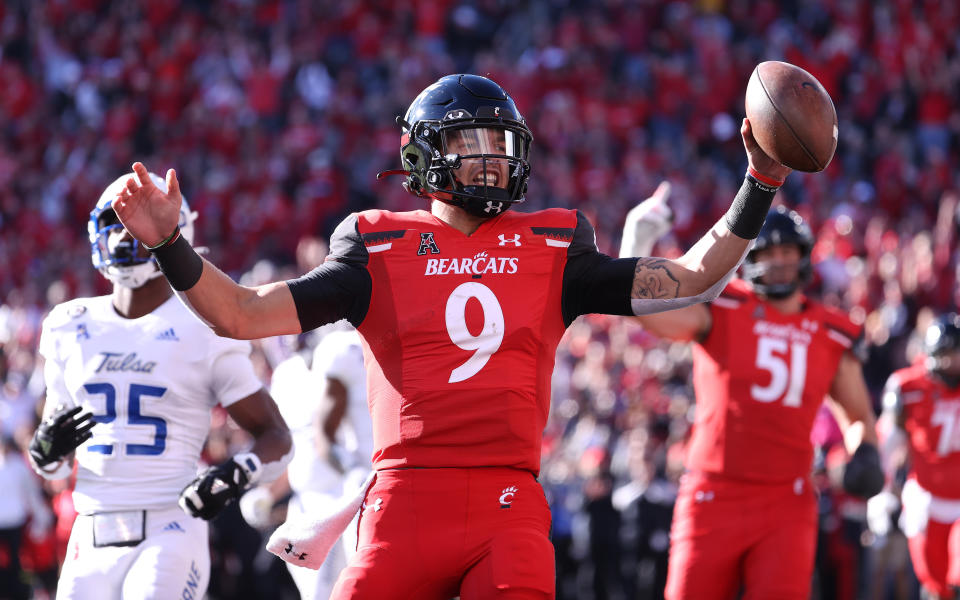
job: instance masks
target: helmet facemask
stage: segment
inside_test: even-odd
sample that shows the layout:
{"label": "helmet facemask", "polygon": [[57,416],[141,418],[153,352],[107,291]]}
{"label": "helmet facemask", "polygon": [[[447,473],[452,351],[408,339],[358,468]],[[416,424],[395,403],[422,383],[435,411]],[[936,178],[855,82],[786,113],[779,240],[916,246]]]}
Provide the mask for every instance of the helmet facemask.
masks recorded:
{"label": "helmet facemask", "polygon": [[[798,250],[799,260],[794,264],[786,264],[779,260],[766,259],[762,261],[759,250],[752,250],[748,259],[743,266],[743,277],[750,281],[755,291],[771,299],[777,300],[789,297],[808,282],[812,271],[809,254],[804,252],[803,248],[795,244],[785,244],[780,247],[787,246],[794,247]],[[782,276],[788,271],[793,271],[788,278]]]}
{"label": "helmet facemask", "polygon": [[[783,206],[778,206],[770,211],[758,236],[753,242],[742,266],[743,277],[752,284],[754,291],[768,298],[776,300],[785,299],[804,287],[811,279],[813,274],[811,254],[814,243],[810,230],[799,215]],[[796,247],[799,253],[796,276],[789,281],[780,281],[779,273],[772,270],[780,268],[766,260],[757,260],[765,250],[787,246]]]}
{"label": "helmet facemask", "polygon": [[[476,126],[464,125],[442,128],[440,133],[442,153],[446,158],[443,168],[448,173],[432,178],[438,183],[445,183],[444,187],[437,184],[430,194],[435,198],[448,201],[445,196],[449,196],[470,214],[482,217],[496,216],[513,204],[523,202],[529,165],[526,158],[530,140],[512,128],[497,126]],[[428,174],[428,187],[432,179]]]}
{"label": "helmet facemask", "polygon": [[141,249],[142,244],[130,235],[122,235],[124,228],[111,206],[99,212],[95,217],[91,215],[90,232],[93,264],[110,282],[132,289],[138,288],[162,274],[152,256]]}

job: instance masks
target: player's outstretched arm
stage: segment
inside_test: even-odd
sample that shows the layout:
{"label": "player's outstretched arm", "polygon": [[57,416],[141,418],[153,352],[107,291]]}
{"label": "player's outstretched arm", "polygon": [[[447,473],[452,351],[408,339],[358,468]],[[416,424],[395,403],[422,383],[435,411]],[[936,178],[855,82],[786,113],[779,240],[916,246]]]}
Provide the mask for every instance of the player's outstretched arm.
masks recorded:
{"label": "player's outstretched arm", "polygon": [[166,175],[168,192],[164,192],[153,183],[145,166],[137,161],[132,167],[138,178],[131,178],[113,205],[120,220],[131,234],[150,249],[173,288],[185,298],[192,309],[221,336],[242,339],[253,339],[277,335],[301,333],[301,328],[293,298],[286,283],[278,282],[256,287],[240,286],[209,262],[201,258],[179,234],[178,221],[182,199],[175,171],[171,168]]}
{"label": "player's outstretched arm", "polygon": [[845,468],[843,483],[844,487],[849,493],[866,498],[872,497],[882,490],[885,480],[877,446],[876,423],[866,384],[863,378],[861,362],[850,352],[845,352],[841,359],[830,388],[830,401],[833,412],[844,433],[845,444],[851,457]]}
{"label": "player's outstretched arm", "polygon": [[878,440],[876,433],[876,422],[867,387],[862,372],[861,362],[850,352],[845,352],[841,358],[830,389],[831,408],[840,408],[833,411],[844,433],[845,445],[852,455],[861,443],[866,442],[876,446]]}
{"label": "player's outstretched arm", "polygon": [[750,168],[742,186],[725,216],[683,256],[675,260],[654,257],[642,258],[636,264],[631,296],[634,313],[638,316],[684,307],[716,298],[734,273],[746,254],[750,241],[758,235],[777,190],[791,170],[765,154],[754,139],[749,121],[744,119],[741,132]]}

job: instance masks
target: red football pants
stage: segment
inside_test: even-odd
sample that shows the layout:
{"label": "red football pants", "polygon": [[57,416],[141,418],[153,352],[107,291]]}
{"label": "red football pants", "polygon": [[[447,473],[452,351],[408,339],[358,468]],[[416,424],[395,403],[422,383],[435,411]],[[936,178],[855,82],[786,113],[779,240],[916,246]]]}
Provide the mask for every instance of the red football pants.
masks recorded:
{"label": "red football pants", "polygon": [[908,539],[909,550],[916,575],[920,582],[929,590],[944,598],[951,597],[950,586],[960,586],[960,521],[949,523],[943,523],[928,519],[925,531]]}
{"label": "red football pants", "polygon": [[464,600],[547,600],[555,597],[554,552],[549,538],[550,512],[541,487],[529,472],[506,468],[453,468],[445,469],[395,469],[379,471],[365,498],[359,524],[357,551],[339,577],[331,600],[447,600],[458,595]]}
{"label": "red football pants", "polygon": [[667,582],[665,594],[668,600],[732,600],[743,587],[743,600],[807,600],[809,594],[816,544],[816,496],[808,481],[801,479],[795,484],[765,484],[749,483],[700,474],[686,474],[682,480],[673,518]]}

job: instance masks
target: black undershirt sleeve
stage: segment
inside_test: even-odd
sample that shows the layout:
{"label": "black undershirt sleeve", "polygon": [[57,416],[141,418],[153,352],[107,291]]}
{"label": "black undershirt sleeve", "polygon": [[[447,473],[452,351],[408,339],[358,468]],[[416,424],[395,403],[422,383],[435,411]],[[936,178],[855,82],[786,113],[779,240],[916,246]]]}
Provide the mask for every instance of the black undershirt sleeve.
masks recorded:
{"label": "black undershirt sleeve", "polygon": [[596,245],[594,228],[581,212],[577,211],[577,225],[568,252],[568,257],[563,275],[561,307],[564,322],[567,327],[580,315],[593,313],[632,316],[631,291],[638,258],[616,259],[600,253]]}
{"label": "black undershirt sleeve", "polygon": [[330,239],[330,253],[324,263],[303,276],[286,282],[293,296],[302,330],[306,332],[322,325],[346,319],[357,328],[361,324],[368,310],[372,291],[372,279],[367,269],[368,255],[359,232],[357,216],[353,213],[336,228]]}

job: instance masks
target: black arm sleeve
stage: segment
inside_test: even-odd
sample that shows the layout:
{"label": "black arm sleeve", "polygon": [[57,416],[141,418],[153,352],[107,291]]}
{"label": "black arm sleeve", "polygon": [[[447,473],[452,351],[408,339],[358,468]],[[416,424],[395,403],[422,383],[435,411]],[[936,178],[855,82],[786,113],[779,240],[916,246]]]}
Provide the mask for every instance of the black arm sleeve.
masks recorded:
{"label": "black arm sleeve", "polygon": [[361,324],[368,310],[372,291],[372,279],[367,269],[368,255],[359,232],[357,216],[353,213],[337,227],[330,239],[331,252],[324,263],[303,276],[286,282],[293,296],[302,330],[306,332],[322,325],[346,318],[356,328]]}
{"label": "black arm sleeve", "polygon": [[568,252],[568,256],[563,275],[561,307],[564,322],[567,327],[580,315],[593,313],[632,316],[631,291],[638,258],[616,259],[600,253],[596,245],[594,229],[581,212],[577,211],[578,222]]}

